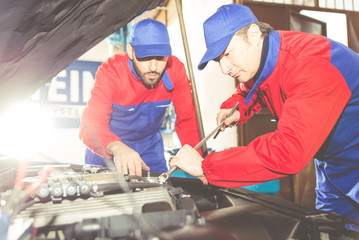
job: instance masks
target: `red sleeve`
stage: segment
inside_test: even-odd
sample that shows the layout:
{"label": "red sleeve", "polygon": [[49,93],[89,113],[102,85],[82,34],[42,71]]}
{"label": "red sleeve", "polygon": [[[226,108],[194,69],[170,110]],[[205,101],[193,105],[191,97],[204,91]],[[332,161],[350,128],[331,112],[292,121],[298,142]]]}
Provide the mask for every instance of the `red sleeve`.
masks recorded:
{"label": "red sleeve", "polygon": [[114,92],[116,92],[116,88],[115,79],[118,79],[116,68],[109,63],[102,64],[96,74],[96,79],[93,87],[91,91],[91,96],[81,118],[79,137],[89,149],[102,156],[111,157],[106,154],[106,148],[108,144],[114,141],[120,141],[119,137],[110,131],[109,126],[110,115],[112,111],[112,107]]}
{"label": "red sleeve", "polygon": [[250,87],[254,85],[252,83],[248,84],[246,84],[240,83],[236,89],[234,94],[232,96],[222,103],[220,109],[231,109],[235,106],[238,101],[239,103],[238,110],[240,114],[240,119],[238,123],[239,125],[245,123],[248,119],[252,117],[255,112],[259,112],[263,107],[262,101],[260,101],[256,94],[253,95],[252,100],[248,105],[245,105],[245,99],[250,90]]}
{"label": "red sleeve", "polygon": [[202,162],[202,167],[208,181],[212,184],[227,187],[236,187],[264,182],[288,175],[298,173],[314,156],[324,142],[337,121],[350,98],[351,93],[344,79],[337,69],[329,63],[323,60],[314,61],[309,60],[296,63],[296,67],[290,73],[283,76],[281,85],[287,97],[283,107],[277,130],[273,132],[258,137],[247,146],[236,147],[225,151],[211,154]]}
{"label": "red sleeve", "polygon": [[[174,67],[174,74],[171,75],[171,78],[174,77],[174,88],[172,97],[172,101],[175,108],[176,116],[177,114],[175,128],[182,146],[187,144],[193,147],[200,142],[198,127],[191,88],[189,79],[188,79],[184,65],[179,61],[173,61]],[[198,149],[199,153],[202,155],[201,149]]]}

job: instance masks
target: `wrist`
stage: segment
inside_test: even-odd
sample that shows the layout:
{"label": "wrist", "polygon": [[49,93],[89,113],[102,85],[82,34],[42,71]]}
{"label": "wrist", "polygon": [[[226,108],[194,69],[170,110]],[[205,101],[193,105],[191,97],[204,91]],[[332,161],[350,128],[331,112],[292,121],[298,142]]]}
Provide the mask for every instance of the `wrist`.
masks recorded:
{"label": "wrist", "polygon": [[120,149],[123,144],[123,143],[119,141],[116,141],[109,143],[106,148],[106,153],[112,156],[114,156],[117,150],[118,151]]}

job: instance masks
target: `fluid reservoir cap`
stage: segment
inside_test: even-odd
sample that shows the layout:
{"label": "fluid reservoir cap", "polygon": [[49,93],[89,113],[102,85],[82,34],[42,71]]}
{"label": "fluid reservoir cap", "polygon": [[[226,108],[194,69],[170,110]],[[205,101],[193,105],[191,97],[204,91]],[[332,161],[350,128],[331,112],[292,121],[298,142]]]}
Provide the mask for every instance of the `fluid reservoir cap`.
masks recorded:
{"label": "fluid reservoir cap", "polygon": [[53,197],[62,197],[63,195],[63,188],[61,184],[62,183],[56,182],[58,183],[54,183],[53,187],[52,185],[52,190],[51,192]]}
{"label": "fluid reservoir cap", "polygon": [[72,182],[69,182],[66,188],[66,193],[68,197],[69,195],[69,197],[77,195],[77,187],[76,183]]}
{"label": "fluid reservoir cap", "polygon": [[81,195],[88,195],[90,192],[90,187],[86,182],[85,184],[82,184],[79,186],[79,190]]}
{"label": "fluid reservoir cap", "polygon": [[49,184],[44,183],[46,184],[42,184],[37,191],[36,194],[38,197],[43,199],[49,197],[50,193],[50,191],[48,185]]}

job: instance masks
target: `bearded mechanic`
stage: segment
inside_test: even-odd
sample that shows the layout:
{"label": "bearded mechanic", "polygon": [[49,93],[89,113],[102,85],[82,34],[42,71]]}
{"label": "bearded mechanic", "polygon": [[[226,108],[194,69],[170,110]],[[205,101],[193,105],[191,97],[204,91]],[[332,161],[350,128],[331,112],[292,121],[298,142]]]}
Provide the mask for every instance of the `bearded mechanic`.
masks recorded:
{"label": "bearded mechanic", "polygon": [[260,136],[247,145],[211,154],[204,159],[189,146],[184,146],[170,163],[177,166],[193,176],[205,176],[209,183],[224,187],[237,187],[256,184],[297,173],[303,169],[306,164],[314,158],[317,182],[316,189],[316,208],[326,211],[330,211],[359,221],[359,56],[347,47],[323,36],[298,32],[273,30],[268,24],[260,23],[248,7],[237,4],[229,4],[221,7],[209,18],[203,24],[207,50],[198,67],[201,71],[209,61],[213,60],[218,62],[223,73],[231,76],[240,82],[235,94],[221,104],[221,109],[217,116],[218,124],[223,120],[237,101],[241,103],[236,113],[224,120],[227,126],[238,121],[240,125],[263,108],[268,107],[278,122],[276,131]]}
{"label": "bearded mechanic", "polygon": [[103,157],[112,158],[117,168],[121,173],[142,176],[142,170],[149,171],[167,171],[163,141],[160,129],[166,109],[172,101],[175,108],[176,116],[175,129],[182,144],[196,145],[200,141],[190,84],[184,65],[172,54],[168,32],[166,26],[160,22],[149,18],[140,21],[133,26],[130,37],[130,43],[127,47],[127,53],[117,54],[111,57],[98,68],[94,85],[91,91],[91,96],[81,118],[79,137],[87,147],[85,157],[85,164],[104,165]]}

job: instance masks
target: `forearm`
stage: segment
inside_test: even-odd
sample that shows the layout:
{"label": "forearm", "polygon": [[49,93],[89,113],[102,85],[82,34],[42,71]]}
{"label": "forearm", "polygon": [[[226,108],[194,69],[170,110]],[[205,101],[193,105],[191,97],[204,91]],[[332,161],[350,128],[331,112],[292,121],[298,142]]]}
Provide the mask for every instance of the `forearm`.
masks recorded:
{"label": "forearm", "polygon": [[106,156],[107,152],[107,145],[112,142],[120,141],[120,138],[109,130],[108,124],[104,123],[103,124],[97,123],[88,118],[88,117],[85,111],[80,124],[79,133],[79,138],[89,149],[102,156]]}

